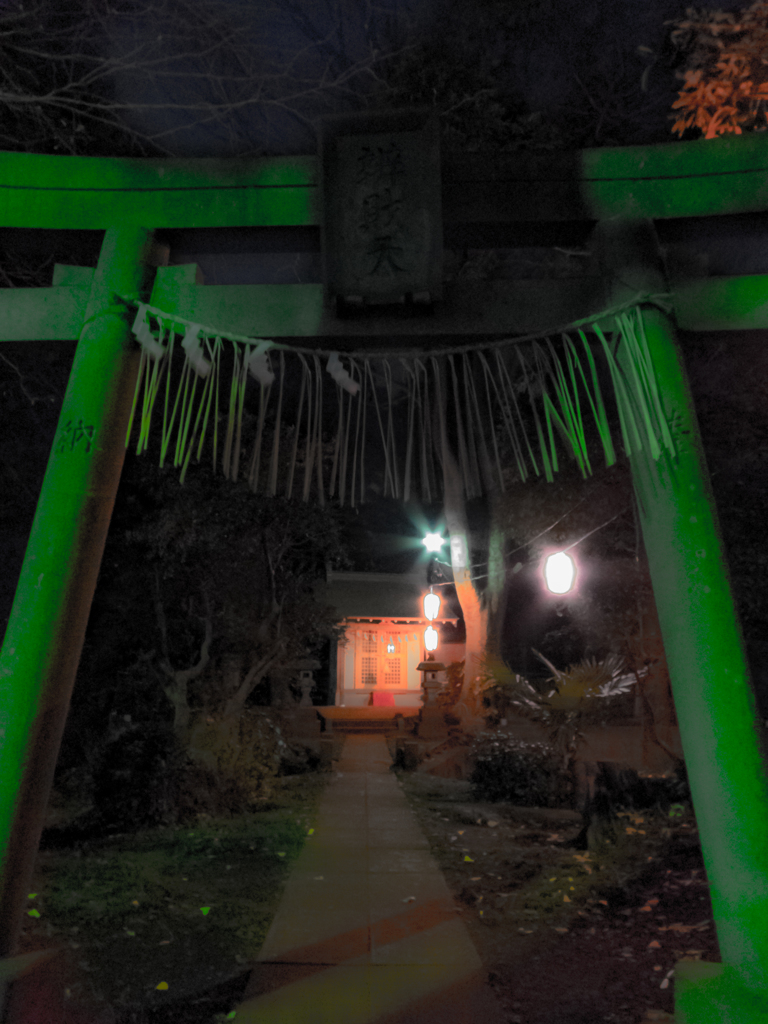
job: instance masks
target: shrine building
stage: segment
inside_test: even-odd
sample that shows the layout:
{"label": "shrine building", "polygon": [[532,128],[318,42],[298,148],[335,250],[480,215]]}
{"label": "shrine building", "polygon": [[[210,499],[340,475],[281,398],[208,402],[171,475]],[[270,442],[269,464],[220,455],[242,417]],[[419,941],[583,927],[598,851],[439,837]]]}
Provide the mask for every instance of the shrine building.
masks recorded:
{"label": "shrine building", "polygon": [[[421,604],[429,588],[424,571],[404,574],[350,572],[336,572],[328,570],[324,601],[334,608],[345,629],[344,637],[331,654],[331,688],[335,677],[335,705],[350,707],[385,705],[420,707],[422,702],[422,674],[416,667],[425,657],[423,634],[429,624]],[[435,656],[446,665],[464,659],[464,642],[457,642],[457,619],[443,617],[445,601],[434,624],[440,638]]]}

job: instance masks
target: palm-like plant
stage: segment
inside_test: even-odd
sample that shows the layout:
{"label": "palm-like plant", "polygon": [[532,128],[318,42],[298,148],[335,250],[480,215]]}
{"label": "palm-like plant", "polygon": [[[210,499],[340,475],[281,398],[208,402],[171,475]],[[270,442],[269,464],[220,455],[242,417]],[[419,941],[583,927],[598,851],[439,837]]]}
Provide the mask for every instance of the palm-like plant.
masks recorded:
{"label": "palm-like plant", "polygon": [[540,694],[528,681],[514,673],[500,661],[487,660],[481,678],[486,702],[500,709],[507,708],[550,727],[550,741],[562,758],[565,771],[582,735],[581,726],[608,721],[618,710],[615,698],[630,691],[636,677],[625,673],[623,659],[617,655],[610,654],[600,661],[593,658],[584,659],[561,672],[539,652],[534,650],[534,654],[550,669],[553,687],[547,694]]}

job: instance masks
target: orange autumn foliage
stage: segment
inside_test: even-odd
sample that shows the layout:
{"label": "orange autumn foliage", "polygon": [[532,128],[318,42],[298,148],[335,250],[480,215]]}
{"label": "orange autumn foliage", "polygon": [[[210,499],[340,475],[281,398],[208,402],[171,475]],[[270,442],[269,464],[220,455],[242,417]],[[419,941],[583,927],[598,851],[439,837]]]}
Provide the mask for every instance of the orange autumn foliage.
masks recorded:
{"label": "orange autumn foliage", "polygon": [[687,9],[685,19],[664,22],[676,26],[669,37],[677,49],[687,53],[687,67],[675,75],[685,82],[671,108],[679,112],[670,116],[675,122],[671,131],[681,136],[687,128],[698,128],[708,140],[727,133],[741,134],[743,130],[763,131],[768,124],[768,0],[758,0],[738,15],[730,12]]}

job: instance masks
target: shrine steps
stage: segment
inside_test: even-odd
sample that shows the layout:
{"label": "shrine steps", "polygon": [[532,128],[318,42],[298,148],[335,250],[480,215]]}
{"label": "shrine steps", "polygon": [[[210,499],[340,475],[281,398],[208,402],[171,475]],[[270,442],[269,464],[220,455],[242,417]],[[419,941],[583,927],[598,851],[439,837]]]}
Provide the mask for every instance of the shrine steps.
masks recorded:
{"label": "shrine steps", "polygon": [[324,721],[325,731],[345,735],[354,733],[392,735],[411,731],[419,715],[420,707],[395,706],[373,707],[369,706],[355,707],[340,707],[317,707],[317,711]]}

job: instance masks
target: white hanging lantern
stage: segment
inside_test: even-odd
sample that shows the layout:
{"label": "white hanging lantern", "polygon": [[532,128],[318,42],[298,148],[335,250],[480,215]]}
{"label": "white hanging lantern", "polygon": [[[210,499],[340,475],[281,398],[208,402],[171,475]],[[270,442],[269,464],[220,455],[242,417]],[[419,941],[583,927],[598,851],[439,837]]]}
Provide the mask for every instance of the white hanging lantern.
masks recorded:
{"label": "white hanging lantern", "polygon": [[431,591],[424,597],[423,604],[425,617],[431,622],[436,618],[439,611],[441,601],[439,596]]}
{"label": "white hanging lantern", "polygon": [[424,632],[424,644],[427,651],[431,652],[435,651],[438,645],[438,632],[430,625]]}
{"label": "white hanging lantern", "polygon": [[576,570],[574,561],[571,556],[562,551],[549,556],[546,560],[544,570],[546,584],[550,592],[557,594],[566,594],[573,588]]}

